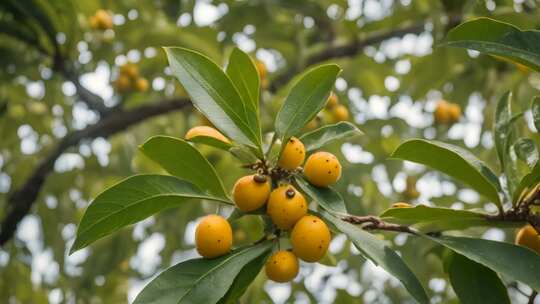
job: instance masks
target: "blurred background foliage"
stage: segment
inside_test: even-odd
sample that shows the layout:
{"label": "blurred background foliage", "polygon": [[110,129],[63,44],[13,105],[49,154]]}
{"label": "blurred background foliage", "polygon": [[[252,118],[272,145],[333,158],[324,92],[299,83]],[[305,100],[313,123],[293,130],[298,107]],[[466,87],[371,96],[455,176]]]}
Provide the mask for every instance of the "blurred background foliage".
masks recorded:
{"label": "blurred background foliage", "polygon": [[[528,29],[540,28],[539,2],[531,0],[443,1],[419,0],[329,0],[307,1],[291,0],[253,1],[157,0],[134,1],[4,0],[0,4],[0,216],[2,223],[0,258],[0,303],[121,303],[130,301],[151,277],[171,264],[195,256],[193,234],[197,217],[216,210],[213,204],[189,204],[164,212],[67,257],[83,210],[100,191],[130,174],[160,171],[137,151],[137,146],[156,133],[182,137],[189,127],[204,123],[200,116],[186,101],[185,93],[169,72],[162,46],[181,46],[198,50],[221,64],[236,45],[266,65],[269,74],[262,95],[263,126],[268,132],[292,77],[314,63],[333,62],[344,68],[334,91],[351,112],[351,118],[365,133],[364,137],[328,148],[341,159],[345,173],[338,186],[352,214],[378,214],[397,201],[492,211],[496,207],[445,176],[419,166],[387,159],[396,146],[407,138],[418,137],[442,140],[466,147],[499,171],[492,134],[495,101],[507,90],[513,90],[517,108],[526,111],[540,87],[540,75],[512,64],[465,50],[440,47],[448,28],[476,16],[487,16]],[[344,236],[336,235],[330,249],[338,263],[329,259],[325,265],[302,264],[301,274],[293,283],[277,285],[266,281],[262,273],[247,291],[243,303],[275,302],[318,303],[405,303],[413,301],[397,281],[372,264],[364,262]],[[379,235],[391,242],[425,284],[434,304],[457,302],[441,266],[440,249],[424,241],[400,234],[386,233]],[[245,172],[229,155],[208,147],[201,147],[229,187]],[[441,98],[460,105],[464,115],[452,126],[434,124],[433,114],[436,104]],[[248,216],[235,225],[235,244],[242,244],[258,238],[262,232],[261,223]],[[138,68],[138,76],[148,81],[149,89],[119,88],[120,67],[130,61]],[[514,230],[475,229],[467,233],[491,239],[513,241]],[[512,301],[525,303],[530,289],[520,284],[509,290]],[[519,127],[537,142],[539,138],[528,113]],[[13,237],[9,233],[18,217],[22,219]],[[100,14],[112,19],[101,24],[94,19]],[[322,113],[321,123],[331,120]]]}

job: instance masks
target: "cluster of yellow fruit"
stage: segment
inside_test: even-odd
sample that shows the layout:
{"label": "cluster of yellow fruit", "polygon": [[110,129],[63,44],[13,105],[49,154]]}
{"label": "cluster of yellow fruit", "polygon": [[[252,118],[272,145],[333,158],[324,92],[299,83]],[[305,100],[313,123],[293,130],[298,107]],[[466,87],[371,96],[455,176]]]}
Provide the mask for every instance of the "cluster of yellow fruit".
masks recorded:
{"label": "cluster of yellow fruit", "polygon": [[458,104],[450,103],[445,100],[440,100],[437,104],[434,113],[434,118],[436,123],[441,124],[447,124],[449,125],[455,123],[460,120],[461,114],[461,108]]}
{"label": "cluster of yellow fruit", "polygon": [[[308,204],[302,193],[288,182],[279,183],[276,179],[273,185],[271,174],[267,173],[258,173],[245,176],[237,180],[232,191],[234,201],[237,208],[244,212],[252,212],[266,207],[266,213],[278,231],[290,232],[292,250],[280,250],[272,254],[266,263],[265,269],[268,277],[272,280],[278,282],[286,282],[295,278],[299,269],[298,257],[307,262],[315,262],[324,257],[328,248],[331,238],[330,230],[323,220],[316,216],[308,214]],[[230,251],[232,244],[232,229],[226,219],[217,215],[208,215],[200,222],[196,229],[196,249],[203,257],[210,258],[218,257]],[[326,152],[317,152],[308,157],[303,170],[304,176],[310,183],[318,187],[326,187],[337,182],[341,175],[341,165],[338,160],[333,154]],[[286,144],[277,163],[278,169],[290,173],[300,172],[305,159],[306,153],[304,145],[298,138],[292,137]],[[186,135],[186,139],[191,139],[197,136],[208,136],[229,143],[229,139],[212,127],[198,126],[189,130]]]}
{"label": "cluster of yellow fruit", "polygon": [[540,254],[540,233],[531,225],[526,225],[518,231],[515,241],[516,244],[527,247]]}
{"label": "cluster of yellow fruit", "polygon": [[118,77],[114,82],[114,86],[117,91],[121,93],[125,93],[131,90],[134,90],[139,92],[143,92],[147,91],[149,87],[149,83],[147,79],[139,75],[139,70],[136,64],[130,63],[126,63],[120,67],[120,72]]}
{"label": "cluster of yellow fruit", "polygon": [[100,9],[93,15],[89,17],[89,23],[91,28],[97,30],[103,30],[112,29],[113,27],[113,21],[112,16],[108,11],[101,9]]}
{"label": "cluster of yellow fruit", "polygon": [[341,121],[345,121],[349,120],[350,115],[347,107],[339,102],[339,98],[336,94],[332,92],[328,98],[325,107],[321,112],[322,115],[319,116],[310,121],[306,126],[306,130],[313,130],[319,126],[319,122],[323,117],[325,121],[331,123],[336,123]]}

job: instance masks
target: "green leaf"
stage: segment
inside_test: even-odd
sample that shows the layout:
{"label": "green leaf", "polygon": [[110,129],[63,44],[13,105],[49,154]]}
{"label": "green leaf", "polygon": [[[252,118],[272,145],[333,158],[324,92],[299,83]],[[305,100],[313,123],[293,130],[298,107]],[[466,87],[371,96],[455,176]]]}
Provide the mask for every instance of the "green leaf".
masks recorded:
{"label": "green leaf", "polygon": [[514,192],[513,195],[513,204],[515,205],[521,197],[534,188],[540,181],[540,164],[537,163],[530,173],[524,176],[521,180],[518,186]]}
{"label": "green leaf", "polygon": [[223,141],[217,139],[213,137],[200,135],[201,136],[195,136],[188,140],[191,142],[207,145],[226,151],[230,151],[229,150],[232,146],[232,145]]}
{"label": "green leaf", "polygon": [[190,96],[196,108],[204,114],[217,128],[234,141],[246,145],[260,148],[261,144],[260,132],[257,132],[260,126],[253,124],[258,120],[256,112],[250,111],[242,101],[241,97],[237,90],[229,78],[218,65],[213,62],[207,57],[197,52],[182,48],[165,48],[172,72],[176,76]]}
{"label": "green leaf", "polygon": [[535,96],[533,99],[531,107],[531,111],[533,116],[533,121],[536,128],[537,132],[540,132],[540,96]]}
{"label": "green leaf", "polygon": [[306,72],[296,84],[292,88],[276,117],[275,128],[278,135],[282,140],[298,134],[306,124],[314,118],[319,111],[323,108],[330,93],[333,87],[337,76],[341,70],[337,65],[331,64],[316,67]]}
{"label": "green leaf", "polygon": [[453,47],[467,48],[492,55],[498,56],[510,61],[519,63],[529,67],[534,70],[540,73],[540,31],[534,30],[523,31],[513,25],[488,18],[481,17],[461,24],[449,31],[446,41],[446,45]]}
{"label": "green leaf", "polygon": [[540,290],[540,255],[533,251],[527,248],[509,243],[464,237],[445,236],[439,237],[431,237],[423,234],[423,236],[457,252],[458,253],[497,272],[510,279],[520,281],[528,285],[535,290]]}
{"label": "green leaf", "polygon": [[218,303],[223,304],[233,304],[237,303],[238,299],[242,296],[251,283],[253,282],[264,266],[267,259],[271,252],[272,251],[267,251],[247,264],[236,277],[232,285],[227,292],[224,297],[220,299]]}
{"label": "green leaf", "polygon": [[269,241],[255,246],[235,250],[229,254],[218,258],[212,259],[199,258],[186,261],[175,265],[162,272],[144,288],[134,301],[134,304],[149,304],[174,303],[178,304],[189,303],[205,303],[209,304],[216,303],[224,296],[233,284],[233,280],[242,270],[247,264],[269,251],[272,245]]}
{"label": "green leaf", "polygon": [[225,202],[222,198],[211,196],[198,189],[195,185],[172,176],[156,175],[137,175],[128,178],[109,188],[97,196],[89,206],[85,212],[78,227],[77,235],[70,253],[87,246],[93,242],[122,228],[144,219],[162,210],[178,206],[191,198],[211,200]]}
{"label": "green leaf", "polygon": [[405,287],[414,298],[420,303],[430,303],[425,291],[418,279],[397,253],[387,246],[385,242],[376,238],[376,237],[360,228],[335,217],[326,212],[322,212],[322,216],[331,223],[339,230],[347,235],[365,258],[369,259],[383,268],[402,282]]}
{"label": "green leaf", "polygon": [[[260,81],[259,74],[253,62],[249,56],[238,48],[234,48],[230,56],[226,71],[226,72],[239,92],[243,102],[247,108],[258,113],[259,109],[259,101]],[[258,115],[254,117],[258,117]]]}
{"label": "green leaf", "polygon": [[533,140],[526,138],[519,138],[513,146],[515,152],[518,158],[525,162],[530,169],[534,168],[537,162],[539,157],[538,152],[536,145]]}
{"label": "green leaf", "polygon": [[329,187],[317,187],[312,185],[308,182],[302,178],[297,176],[295,179],[297,185],[309,196],[315,201],[323,208],[328,211],[333,212],[345,213],[347,212],[345,204],[343,199],[340,194],[336,191]]}
{"label": "green leaf", "polygon": [[140,146],[140,150],[148,157],[158,164],[169,173],[194,184],[199,188],[211,194],[226,200],[230,200],[227,195],[223,185],[214,168],[202,154],[197,149],[187,142],[181,139],[167,136],[154,136],[147,140],[144,144]]}
{"label": "green leaf", "polygon": [[327,125],[312,131],[301,136],[300,139],[304,145],[307,151],[313,151],[319,149],[328,144],[335,141],[345,139],[363,134],[357,127],[352,124],[348,122],[340,122],[331,125]]}
{"label": "green leaf", "polygon": [[447,269],[451,284],[461,303],[466,304],[488,303],[499,304],[510,304],[510,300],[505,286],[499,277],[496,272],[459,254],[453,252],[446,258],[449,259]]}
{"label": "green leaf", "polygon": [[509,122],[512,115],[511,112],[512,92],[507,92],[502,96],[497,105],[495,116],[494,133],[494,137],[497,154],[501,165],[501,168],[505,169],[507,150],[508,145],[507,144],[509,137],[510,130],[511,124],[510,126]]}
{"label": "green leaf", "polygon": [[448,208],[435,207],[431,207],[423,205],[419,205],[409,208],[392,208],[385,211],[380,215],[381,219],[387,222],[404,225],[411,226],[423,232],[428,232],[450,230],[463,230],[471,227],[484,226],[515,227],[524,223],[498,222],[486,219],[486,214],[465,210],[456,210]]}
{"label": "green leaf", "polygon": [[419,163],[440,171],[462,182],[486,197],[495,203],[502,209],[499,193],[501,188],[497,176],[481,161],[468,151],[456,146],[436,141],[430,141],[419,139],[414,139],[405,142],[398,147],[393,153],[391,157]]}

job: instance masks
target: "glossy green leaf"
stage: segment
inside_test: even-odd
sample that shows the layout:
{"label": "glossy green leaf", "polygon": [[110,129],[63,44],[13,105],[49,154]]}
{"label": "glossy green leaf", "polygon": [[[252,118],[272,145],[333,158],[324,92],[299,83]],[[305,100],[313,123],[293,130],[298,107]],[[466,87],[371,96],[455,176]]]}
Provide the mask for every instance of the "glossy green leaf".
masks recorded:
{"label": "glossy green leaf", "polygon": [[511,92],[506,92],[500,99],[497,105],[495,116],[494,133],[494,137],[496,149],[499,160],[501,164],[501,168],[505,168],[507,153],[508,142],[511,125],[509,123],[510,119],[512,115],[511,110],[512,95]]}
{"label": "glossy green leaf", "polygon": [[448,208],[436,207],[431,207],[423,205],[418,205],[410,208],[392,208],[383,212],[380,216],[383,220],[392,223],[412,226],[420,231],[425,232],[451,230],[460,230],[478,226],[516,227],[517,225],[521,225],[524,223],[496,222],[486,219],[486,214],[465,210],[456,210]]}
{"label": "glossy green leaf", "polygon": [[486,197],[501,207],[499,192],[501,188],[497,176],[486,165],[470,152],[457,146],[437,141],[430,141],[419,139],[414,139],[402,143],[393,153],[391,157],[411,161],[425,165],[442,172],[462,182]]}
{"label": "glossy green leaf", "polygon": [[341,220],[323,211],[322,216],[331,223],[339,230],[347,235],[350,240],[354,243],[363,256],[383,268],[402,282],[411,295],[420,303],[430,303],[425,291],[418,279],[415,275],[398,254],[386,245],[384,241],[378,239],[371,234],[356,226]]}
{"label": "glossy green leaf", "polygon": [[499,277],[496,272],[459,254],[453,252],[445,258],[448,259],[447,264],[447,270],[451,284],[461,303],[466,304],[488,303],[499,304],[510,304],[510,300],[505,286]]}
{"label": "glossy green leaf", "polygon": [[530,173],[524,176],[521,180],[518,186],[514,192],[512,197],[514,198],[512,200],[514,205],[518,202],[518,200],[535,187],[540,181],[540,164],[537,163]]}
{"label": "glossy green leaf", "polygon": [[220,198],[209,195],[201,191],[195,185],[172,176],[156,175],[137,175],[128,178],[109,188],[96,197],[86,210],[79,225],[75,241],[71,249],[71,253],[87,246],[93,242],[122,228],[142,220],[162,210],[178,206],[189,199],[203,199],[227,202]]}
{"label": "glossy green leaf", "polygon": [[[227,64],[226,72],[239,92],[243,102],[248,110],[254,111],[258,114],[259,108],[259,101],[260,81],[259,74],[253,62],[249,56],[238,48],[234,48],[230,56],[228,66]],[[258,115],[254,117],[258,118]],[[255,123],[259,123],[257,120]]]}
{"label": "glossy green leaf", "polygon": [[209,136],[204,136],[200,135],[202,136],[196,136],[189,139],[190,142],[199,143],[197,144],[202,144],[214,147],[225,151],[229,151],[229,149],[233,146],[230,144],[225,142]]}
{"label": "glossy green leaf", "polygon": [[224,199],[228,199],[227,193],[213,166],[208,161],[197,149],[187,142],[181,139],[168,136],[154,136],[147,140],[144,144],[140,146],[140,149],[145,155],[158,164],[169,173],[194,184],[199,188],[211,194]]}
{"label": "glossy green leaf", "polygon": [[453,47],[467,48],[492,55],[498,56],[510,61],[519,63],[529,67],[534,70],[540,72],[540,31],[534,30],[523,31],[513,25],[488,18],[481,17],[461,24],[451,30],[448,34],[446,41],[446,45]]}
{"label": "glossy green leaf", "polygon": [[540,96],[535,96],[533,99],[531,106],[531,110],[533,117],[533,121],[536,128],[537,132],[540,132]]}
{"label": "glossy green leaf", "polygon": [[526,138],[519,138],[513,145],[514,150],[519,159],[525,162],[530,169],[534,168],[537,162],[539,157],[538,152],[536,145],[533,140]]}
{"label": "glossy green leaf", "polygon": [[317,187],[312,185],[307,181],[299,176],[295,178],[296,183],[300,188],[304,192],[316,202],[323,208],[328,211],[333,212],[345,213],[347,212],[344,200],[338,192],[333,189],[329,187]]}
{"label": "glossy green leaf", "polygon": [[165,48],[172,72],[176,76],[190,96],[196,108],[204,114],[217,128],[234,141],[246,145],[256,147],[260,147],[260,135],[257,131],[259,127],[252,123],[258,121],[257,113],[249,110],[243,102],[240,95],[228,76],[224,73],[222,69],[213,62],[207,57],[197,52],[182,48]]}
{"label": "glossy green leaf", "polygon": [[363,134],[356,126],[351,123],[347,122],[337,122],[339,123],[324,126],[303,135],[300,138],[306,149],[306,151],[313,151],[321,148],[326,145],[338,140],[346,139]]}
{"label": "glossy green leaf", "polygon": [[189,303],[205,303],[209,304],[216,303],[224,296],[233,284],[234,279],[242,270],[245,266],[270,250],[272,244],[267,242],[257,245],[236,250],[227,255],[218,258],[212,259],[201,258],[188,260],[175,265],[162,272],[144,288],[134,301],[134,304],[151,304],[174,303],[178,304]]}
{"label": "glossy green leaf", "polygon": [[533,251],[527,248],[509,243],[464,237],[445,236],[439,237],[432,237],[424,235],[424,237],[428,238],[455,251],[460,254],[497,272],[510,279],[520,281],[528,285],[535,290],[540,290],[540,255]]}
{"label": "glossy green leaf", "polygon": [[243,295],[246,290],[255,279],[261,270],[264,266],[269,255],[270,255],[271,251],[267,251],[244,266],[240,272],[235,278],[233,283],[223,298],[220,299],[219,304],[233,304],[237,303],[238,299]]}
{"label": "glossy green leaf", "polygon": [[323,108],[330,93],[333,87],[337,76],[341,70],[337,65],[331,64],[316,67],[306,72],[292,88],[277,115],[275,123],[275,128],[278,135],[281,139],[286,139],[299,133],[307,123],[313,119],[319,111]]}

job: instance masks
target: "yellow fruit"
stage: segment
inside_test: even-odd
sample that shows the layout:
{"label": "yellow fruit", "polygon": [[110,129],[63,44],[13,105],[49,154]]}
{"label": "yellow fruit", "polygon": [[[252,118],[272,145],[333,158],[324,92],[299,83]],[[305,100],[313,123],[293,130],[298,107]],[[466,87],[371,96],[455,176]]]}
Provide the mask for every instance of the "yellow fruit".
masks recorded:
{"label": "yellow fruit", "polygon": [[442,100],[437,103],[434,115],[435,122],[441,124],[447,124],[449,123],[451,119],[448,102],[444,100]]}
{"label": "yellow fruit", "polygon": [[331,109],[335,106],[338,105],[338,99],[337,95],[332,92],[331,93],[329,97],[328,97],[326,105],[326,109]]}
{"label": "yellow fruit", "polygon": [[265,267],[265,271],[268,278],[276,282],[282,283],[290,281],[294,279],[298,273],[299,269],[299,265],[297,257],[292,253],[288,251],[283,250],[273,253],[272,255],[267,261]]}
{"label": "yellow fruit", "polygon": [[540,234],[536,231],[534,227],[529,224],[520,229],[516,236],[515,243],[519,245],[527,247],[540,254]]}
{"label": "yellow fruit", "polygon": [[409,208],[414,207],[410,204],[405,202],[397,202],[391,205],[392,208]]}
{"label": "yellow fruit", "polygon": [[185,137],[188,141],[198,136],[204,136],[211,137],[218,140],[229,144],[231,143],[229,139],[227,138],[217,130],[211,127],[205,126],[197,126],[192,128],[186,133]]}
{"label": "yellow fruit", "polygon": [[89,22],[90,28],[95,29],[93,30],[98,29],[99,25],[99,22],[96,16],[94,15],[95,16],[90,16],[89,18]]}
{"label": "yellow fruit", "polygon": [[200,255],[206,258],[214,258],[225,254],[229,252],[232,246],[232,230],[230,225],[226,219],[218,215],[208,215],[202,219],[196,229],[195,236],[196,248]]}
{"label": "yellow fruit", "polygon": [[267,73],[267,69],[265,64],[263,63],[265,62],[259,61],[257,59],[256,64],[256,68],[258,72],[261,79],[264,79],[266,77]]}
{"label": "yellow fruit", "polygon": [[315,262],[321,259],[325,255],[331,240],[331,234],[326,224],[318,217],[311,215],[306,215],[297,222],[294,227],[291,234],[291,241],[294,254],[301,259],[307,262]]}
{"label": "yellow fruit", "polygon": [[118,92],[122,93],[126,92],[130,89],[131,85],[131,82],[129,78],[124,75],[120,75],[116,80],[114,84]]}
{"label": "yellow fruit", "polygon": [[341,176],[341,166],[338,159],[332,154],[327,152],[318,152],[311,155],[306,162],[304,169],[304,174],[308,181],[315,186],[324,187],[331,185],[337,182]]}
{"label": "yellow fruit", "polygon": [[101,9],[95,13],[98,28],[104,30],[108,29],[112,29],[113,25],[113,22],[111,14],[105,10]]}
{"label": "yellow fruit", "polygon": [[309,131],[313,130],[317,128],[319,123],[317,118],[315,118],[308,122],[304,128],[305,130]]}
{"label": "yellow fruit", "polygon": [[267,212],[275,225],[280,229],[287,230],[293,227],[295,223],[307,213],[307,203],[303,195],[290,185],[283,185],[273,190],[270,194],[267,206]]}
{"label": "yellow fruit", "polygon": [[135,82],[134,86],[137,91],[141,92],[145,92],[147,91],[149,87],[149,83],[148,83],[147,79],[143,78],[138,78]]}
{"label": "yellow fruit", "polygon": [[332,109],[332,113],[333,119],[335,122],[346,121],[349,119],[349,112],[346,106],[342,105],[337,105]]}
{"label": "yellow fruit", "polygon": [[267,78],[263,78],[262,80],[261,78],[261,88],[265,90],[266,88],[267,90],[270,84],[268,79]]}
{"label": "yellow fruit", "polygon": [[132,79],[137,79],[139,76],[139,71],[138,66],[132,63],[126,63],[120,67],[120,71],[121,75],[124,75]]}
{"label": "yellow fruit", "polygon": [[296,137],[291,137],[288,141],[281,153],[278,163],[278,166],[282,168],[290,171],[295,169],[303,164],[305,157],[305,148],[302,142]]}
{"label": "yellow fruit", "polygon": [[249,175],[238,179],[233,188],[233,198],[236,205],[242,212],[249,212],[261,208],[266,202],[270,194],[271,188],[271,181],[269,177],[262,175]]}
{"label": "yellow fruit", "polygon": [[452,103],[450,104],[448,104],[448,109],[447,109],[450,122],[454,123],[455,122],[459,121],[459,120],[461,116],[461,108],[458,104]]}

